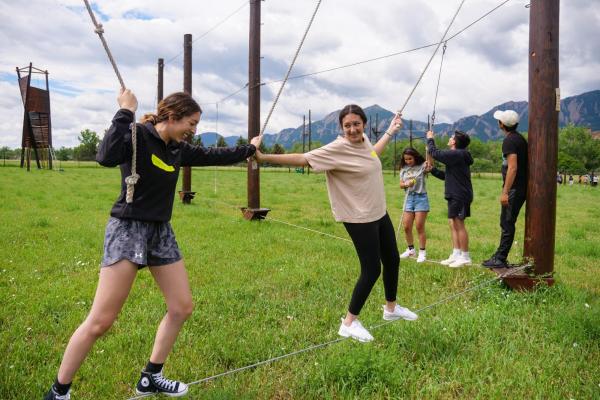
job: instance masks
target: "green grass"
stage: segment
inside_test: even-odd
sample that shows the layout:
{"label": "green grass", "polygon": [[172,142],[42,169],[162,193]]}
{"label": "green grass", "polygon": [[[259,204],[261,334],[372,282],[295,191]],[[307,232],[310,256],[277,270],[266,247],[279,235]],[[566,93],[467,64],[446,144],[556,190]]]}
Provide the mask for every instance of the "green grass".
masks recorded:
{"label": "green grass", "polygon": [[[372,332],[377,339],[369,344],[346,341],[190,388],[189,399],[389,399],[412,398],[442,399],[475,398],[579,399],[600,398],[600,245],[600,188],[560,186],[558,198],[554,287],[531,293],[515,293],[497,282],[422,312],[418,321],[389,324]],[[246,177],[241,168],[194,169],[191,187],[199,193],[190,207],[176,202],[172,223],[188,269],[196,307],[166,365],[166,375],[192,381],[335,339],[340,316],[344,315],[359,268],[353,244],[271,221],[247,222],[236,207],[246,205]],[[67,340],[89,310],[96,286],[105,224],[119,188],[118,170],[62,163],[63,172],[0,168],[0,353],[0,399],[39,399],[55,377]],[[133,387],[150,352],[156,328],[165,310],[163,299],[147,270],[142,271],[117,322],[106,336],[98,341],[74,381],[73,399],[124,399],[133,396]],[[323,175],[300,175],[283,169],[261,173],[262,206],[272,208],[269,217],[347,238],[343,226],[332,221]],[[420,265],[402,261],[398,302],[415,310],[494,277],[478,266],[454,270],[434,264]],[[473,259],[481,260],[490,255],[499,240],[499,178],[487,176],[474,179],[475,199],[468,225]],[[451,247],[440,180],[428,179],[432,210],[427,222],[429,258],[445,258]],[[378,282],[360,317],[366,326],[380,324],[384,290]],[[396,225],[403,198],[391,173],[385,176],[388,210]],[[522,251],[524,213],[520,217],[511,259],[517,262]]]}

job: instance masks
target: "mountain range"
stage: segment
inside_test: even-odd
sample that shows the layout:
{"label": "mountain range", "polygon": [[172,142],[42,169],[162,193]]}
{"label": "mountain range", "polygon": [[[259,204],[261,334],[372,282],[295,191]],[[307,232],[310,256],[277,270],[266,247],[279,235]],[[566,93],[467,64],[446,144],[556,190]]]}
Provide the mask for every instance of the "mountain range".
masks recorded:
{"label": "mountain range", "polygon": [[[524,132],[528,131],[528,103],[524,101],[510,101],[494,107],[482,115],[473,115],[461,118],[452,124],[446,123],[435,124],[434,129],[437,135],[446,135],[457,130],[461,130],[483,141],[499,140],[503,137],[493,116],[494,112],[499,109],[514,109],[520,116],[519,131]],[[559,115],[559,127],[571,124],[588,127],[593,131],[600,131],[600,90],[595,90],[561,100],[561,111]],[[334,140],[340,132],[338,121],[339,109],[332,112],[319,121],[314,121],[310,124],[311,134],[311,140],[326,144]],[[303,125],[293,128],[286,128],[275,134],[266,134],[262,142],[270,148],[276,141],[288,150],[297,142],[302,142]],[[370,130],[377,130],[380,136],[387,128],[394,114],[376,104],[364,109],[368,119],[367,125]],[[427,128],[427,122],[412,120],[412,127],[413,138],[423,136]],[[214,132],[205,132],[200,135],[205,146],[210,146],[215,144],[219,135]],[[404,120],[404,125],[399,134],[399,138],[408,138],[410,134],[411,121]],[[234,146],[239,137],[225,137],[226,143],[230,146]],[[308,132],[308,122],[305,130]]]}

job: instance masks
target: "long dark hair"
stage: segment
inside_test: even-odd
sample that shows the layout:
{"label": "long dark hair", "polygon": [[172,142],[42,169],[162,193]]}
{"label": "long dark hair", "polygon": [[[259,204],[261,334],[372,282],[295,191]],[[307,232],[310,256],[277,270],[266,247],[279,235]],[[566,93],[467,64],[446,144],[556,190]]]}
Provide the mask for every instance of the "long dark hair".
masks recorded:
{"label": "long dark hair", "polygon": [[408,147],[402,152],[400,162],[400,167],[403,168],[406,164],[404,159],[404,155],[408,155],[413,157],[415,161],[415,165],[421,165],[425,162],[425,158],[415,149],[411,147]]}
{"label": "long dark hair", "polygon": [[339,123],[341,128],[342,126],[342,121],[345,116],[349,114],[355,114],[359,116],[365,125],[367,122],[367,117],[365,113],[361,107],[357,105],[353,104],[349,104],[351,105],[347,105],[340,111],[339,116]]}
{"label": "long dark hair", "polygon": [[183,92],[175,92],[163,99],[158,105],[156,114],[152,113],[146,114],[142,117],[141,122],[144,123],[149,122],[155,125],[160,122],[166,121],[171,117],[177,121],[183,118],[194,114],[198,112],[202,113],[201,107],[198,104],[191,96]]}

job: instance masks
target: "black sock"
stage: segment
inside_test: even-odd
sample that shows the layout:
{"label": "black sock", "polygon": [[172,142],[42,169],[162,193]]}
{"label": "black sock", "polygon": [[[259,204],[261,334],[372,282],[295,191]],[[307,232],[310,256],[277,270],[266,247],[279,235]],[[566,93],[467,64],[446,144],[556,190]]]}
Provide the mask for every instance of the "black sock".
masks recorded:
{"label": "black sock", "polygon": [[162,369],[164,364],[163,363],[159,364],[151,363],[153,362],[149,361],[146,366],[145,369],[145,371],[151,373],[151,374],[155,374],[161,372]]}
{"label": "black sock", "polygon": [[423,248],[418,249],[421,251],[425,251],[427,249]]}
{"label": "black sock", "polygon": [[54,383],[52,387],[55,392],[60,395],[66,395],[71,387],[71,383],[63,384],[61,384],[58,380],[58,378],[56,378]]}
{"label": "black sock", "polygon": [[408,247],[410,250],[414,250],[414,245],[408,245]]}

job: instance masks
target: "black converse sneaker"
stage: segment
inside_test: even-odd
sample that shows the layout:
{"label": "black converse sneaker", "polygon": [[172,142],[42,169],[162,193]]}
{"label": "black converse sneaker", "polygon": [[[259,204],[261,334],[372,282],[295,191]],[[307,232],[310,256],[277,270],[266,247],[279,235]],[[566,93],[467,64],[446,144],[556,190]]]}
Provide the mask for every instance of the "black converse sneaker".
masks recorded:
{"label": "black converse sneaker", "polygon": [[170,397],[177,397],[185,395],[188,391],[188,387],[185,383],[168,379],[162,376],[162,372],[155,373],[153,374],[148,372],[142,371],[140,380],[138,382],[136,388],[136,393],[139,395],[154,393],[161,393]]}
{"label": "black converse sneaker", "polygon": [[55,390],[51,388],[44,398],[44,400],[70,400],[70,392],[67,392],[67,394],[63,395],[58,394]]}

